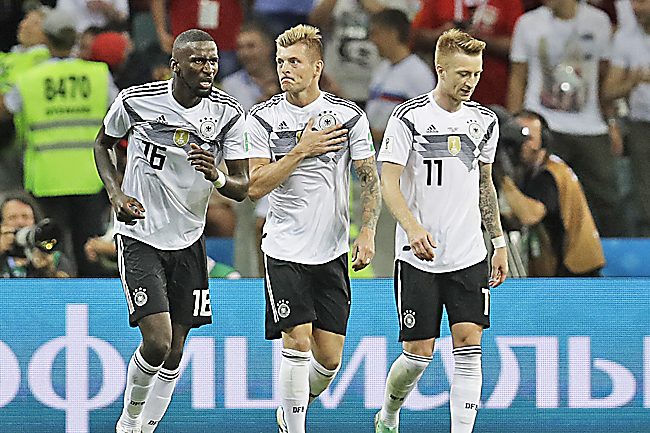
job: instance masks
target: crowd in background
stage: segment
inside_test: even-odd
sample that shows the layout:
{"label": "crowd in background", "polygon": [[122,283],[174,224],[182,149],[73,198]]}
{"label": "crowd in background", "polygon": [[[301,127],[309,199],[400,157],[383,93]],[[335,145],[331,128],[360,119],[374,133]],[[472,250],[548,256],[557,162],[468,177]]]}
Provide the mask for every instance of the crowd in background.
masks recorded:
{"label": "crowd in background", "polygon": [[[483,74],[472,99],[486,106],[501,106],[513,114],[525,109],[542,115],[548,123],[548,151],[562,158],[578,176],[600,237],[650,236],[650,177],[646,168],[650,163],[650,0],[603,0],[586,3],[575,0],[114,0],[0,1],[0,94],[0,190],[2,237],[0,241],[2,276],[117,276],[111,234],[109,205],[104,191],[89,177],[83,180],[89,188],[51,190],[55,172],[66,171],[64,165],[35,163],[39,152],[30,152],[29,143],[39,142],[38,124],[29,118],[29,107],[44,96],[31,92],[25,78],[31,69],[52,58],[79,59],[86,62],[103,62],[110,81],[105,90],[108,100],[99,104],[104,112],[118,90],[151,81],[171,79],[169,60],[173,38],[188,28],[200,28],[211,34],[219,47],[219,70],[216,85],[237,98],[246,109],[280,92],[275,71],[275,36],[300,22],[320,27],[325,43],[325,69],[320,88],[356,102],[368,115],[376,150],[393,107],[433,88],[436,80],[432,54],[439,34],[456,26],[487,42]],[[206,236],[235,238],[235,266],[245,277],[262,275],[259,245],[267,205],[264,201],[236,204],[214,192],[208,212]],[[40,261],[31,252],[8,264],[8,253],[20,228],[39,223],[44,216],[55,219],[61,230],[56,260]],[[382,239],[393,239],[394,222],[378,233],[377,262],[390,273],[393,248],[382,248]],[[80,134],[95,135],[99,128],[89,116]],[[31,214],[28,222],[12,223],[11,211]],[[50,99],[67,91],[54,83]],[[93,163],[86,156],[74,161],[77,166]],[[118,168],[123,160],[123,150],[115,153]],[[386,276],[375,263],[375,275]],[[222,275],[236,275],[230,267]],[[69,67],[89,68],[87,63]],[[36,271],[32,261],[43,265]],[[48,249],[35,249],[49,255]]]}

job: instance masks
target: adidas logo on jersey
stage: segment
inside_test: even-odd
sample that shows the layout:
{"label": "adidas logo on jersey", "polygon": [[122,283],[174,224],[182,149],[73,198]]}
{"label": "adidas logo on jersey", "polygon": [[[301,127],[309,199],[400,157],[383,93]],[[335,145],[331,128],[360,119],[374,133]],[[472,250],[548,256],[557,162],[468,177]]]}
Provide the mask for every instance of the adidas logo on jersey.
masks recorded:
{"label": "adidas logo on jersey", "polygon": [[434,125],[430,124],[426,130],[426,133],[430,134],[433,133],[437,133],[438,131],[435,127]]}
{"label": "adidas logo on jersey", "polygon": [[283,121],[279,124],[278,129],[281,130],[287,130],[288,128],[288,126],[285,121]]}
{"label": "adidas logo on jersey", "polygon": [[167,121],[164,115],[162,115],[155,119],[155,122],[160,123],[167,124]]}

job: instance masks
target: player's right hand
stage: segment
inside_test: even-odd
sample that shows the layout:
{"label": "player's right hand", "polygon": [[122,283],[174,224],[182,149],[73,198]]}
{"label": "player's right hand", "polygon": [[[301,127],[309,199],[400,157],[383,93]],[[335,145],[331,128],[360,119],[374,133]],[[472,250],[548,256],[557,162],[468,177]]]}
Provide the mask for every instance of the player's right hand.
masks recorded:
{"label": "player's right hand", "polygon": [[128,225],[135,225],[138,219],[143,219],[144,217],[145,210],[141,203],[136,199],[122,193],[121,195],[112,199],[113,210],[114,210],[118,220],[127,224]]}
{"label": "player's right hand", "polygon": [[422,227],[418,227],[408,233],[409,241],[411,249],[417,258],[427,261],[433,261],[434,257],[434,249],[436,246],[430,233]]}
{"label": "player's right hand", "polygon": [[343,146],[340,144],[347,140],[347,134],[348,130],[344,128],[342,124],[338,124],[321,130],[313,130],[315,119],[311,118],[304,129],[296,146],[294,151],[303,153],[303,157],[314,157],[332,151],[340,150]]}

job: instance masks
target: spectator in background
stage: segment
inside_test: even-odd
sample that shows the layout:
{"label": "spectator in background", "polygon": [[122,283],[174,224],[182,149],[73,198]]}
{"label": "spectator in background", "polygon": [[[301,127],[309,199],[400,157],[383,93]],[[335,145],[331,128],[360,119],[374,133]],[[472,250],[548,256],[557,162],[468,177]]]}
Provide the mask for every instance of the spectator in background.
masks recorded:
{"label": "spectator in background", "polygon": [[77,57],[84,60],[93,60],[92,57],[91,47],[93,42],[98,35],[104,32],[103,28],[92,26],[85,29],[79,38]]}
{"label": "spectator in background", "polygon": [[333,77],[340,84],[342,91],[341,96],[354,101],[363,108],[368,98],[368,84],[374,70],[379,62],[379,57],[376,47],[370,41],[369,16],[385,8],[387,1],[371,0],[316,0],[315,5],[309,17],[309,23],[322,29],[325,39],[325,72]]}
{"label": "spectator in background", "polygon": [[601,236],[616,237],[622,234],[622,221],[618,214],[620,210],[617,184],[612,157],[620,153],[620,138],[604,119],[613,107],[604,100],[602,92],[603,80],[609,64],[608,57],[611,35],[611,24],[606,14],[592,6],[573,0],[546,0],[545,5],[521,16],[516,25],[512,42],[510,79],[508,93],[508,110],[513,113],[526,109],[539,113],[547,120],[554,136],[552,151],[573,168],[583,184],[585,194]]}
{"label": "spectator in background", "polygon": [[31,68],[19,77],[14,88],[0,100],[0,118],[12,117],[24,128],[25,140],[24,171],[25,189],[34,195],[45,212],[61,225],[70,238],[66,251],[73,251],[80,276],[92,276],[94,266],[86,261],[84,250],[86,239],[105,233],[105,228],[100,217],[109,204],[94,163],[92,146],[106,110],[116,93],[106,64],[69,58],[76,39],[76,24],[72,15],[55,9],[47,14],[43,22],[43,30],[47,37],[47,43],[52,59]]}
{"label": "spectator in background", "polygon": [[[236,39],[245,15],[248,11],[248,0],[151,0],[151,9],[161,47],[166,52],[170,54],[174,38],[184,31],[195,28],[205,31],[212,36],[216,43],[219,51],[219,69],[216,80],[220,80],[224,77],[236,71],[238,67],[236,55]],[[167,26],[167,16],[172,27],[170,33]]]}
{"label": "spectator in background", "polygon": [[[508,175],[497,178],[499,190],[509,204],[510,212],[501,215],[512,217],[522,225],[529,227],[528,246],[528,275],[534,277],[598,277],[605,261],[602,245],[579,180],[571,168],[557,156],[547,152],[552,136],[544,119],[536,113],[523,111],[511,120],[527,137],[523,143],[504,143],[505,150],[510,150],[520,175],[514,179]],[[500,118],[503,131],[510,126]]]}
{"label": "spectator in background", "polygon": [[52,7],[56,4],[56,0],[24,0],[22,1],[4,1],[0,2],[0,51],[7,52],[15,45],[20,42],[17,39],[17,32],[19,24],[25,17],[26,14],[33,9],[46,5]]}
{"label": "spectator in background", "polygon": [[7,195],[0,206],[0,278],[65,278],[74,276],[74,266],[64,254],[57,250],[45,250],[40,248],[15,245],[16,232],[21,229],[35,225],[42,220],[42,213],[33,198],[27,192]]}
{"label": "spectator in background", "polygon": [[104,27],[109,24],[124,23],[128,20],[129,16],[128,0],[57,0],[56,4],[56,8],[76,18],[76,29],[78,33],[82,33],[91,26]]}
{"label": "spectator in background", "polygon": [[221,88],[229,94],[233,96],[242,104],[243,108],[247,111],[255,104],[266,100],[281,91],[275,70],[275,44],[272,36],[265,24],[259,21],[249,21],[243,24],[237,38],[237,57],[243,68],[232,74],[225,77],[221,83]]}
{"label": "spectator in background", "polygon": [[[128,33],[109,31],[97,35],[91,45],[91,60],[104,62],[108,65],[116,85],[119,90],[157,80],[156,71],[162,68],[168,69],[169,57],[157,45],[148,47],[145,52],[134,51],[134,46]],[[170,71],[167,76],[170,77]]]}
{"label": "spectator in background", "polygon": [[[42,28],[42,23],[45,16],[51,9],[38,2],[26,2],[24,6],[27,13],[18,26],[17,37],[19,44],[14,46],[10,53],[0,53],[0,94],[4,95],[12,88],[16,81],[26,70],[50,57],[49,51],[45,45],[46,38]],[[6,191],[23,188],[22,157],[20,146],[14,145],[20,138],[22,131],[20,125],[16,125],[18,129],[18,135],[13,123],[9,118],[4,121],[0,120],[0,176],[3,180],[0,184],[0,190]]]}
{"label": "spectator in background", "polygon": [[612,65],[605,81],[605,95],[610,101],[623,97],[629,100],[629,112],[626,124],[627,138],[625,142],[626,152],[631,157],[632,177],[640,220],[638,234],[645,237],[650,236],[650,172],[648,168],[650,164],[650,0],[632,0],[632,6],[638,25],[623,27],[615,34],[611,57]]}
{"label": "spectator in background", "polygon": [[274,38],[278,35],[286,30],[299,24],[307,22],[309,15],[313,8],[314,0],[255,0],[252,9],[253,18],[268,23],[270,33]]}
{"label": "spectator in background", "polygon": [[370,40],[377,48],[379,54],[383,59],[372,75],[369,98],[365,110],[369,120],[374,142],[379,144],[383,136],[384,129],[393,110],[397,105],[407,100],[430,91],[435,85],[435,79],[431,68],[419,57],[411,52],[409,47],[410,33],[410,21],[405,13],[397,9],[385,9],[371,16],[371,33]]}
{"label": "spectator in background", "polygon": [[468,1],[458,0],[423,0],[422,7],[412,22],[412,36],[415,52],[422,53],[423,58],[430,60],[438,37],[445,31],[453,27],[466,31],[473,36],[487,42],[484,58],[484,66],[480,81],[473,95],[472,99],[484,105],[500,105],[505,107],[507,99],[508,61],[512,34],[516,20],[523,14],[523,8],[520,0],[492,0],[482,1],[472,0]]}
{"label": "spectator in background", "polygon": [[30,8],[25,11],[26,13],[24,17],[19,23],[17,31],[17,42],[19,43],[11,48],[11,52],[18,52],[22,53],[34,47],[38,46],[44,48],[46,41],[46,37],[42,30],[42,23],[46,13],[51,9],[38,3],[31,3]]}

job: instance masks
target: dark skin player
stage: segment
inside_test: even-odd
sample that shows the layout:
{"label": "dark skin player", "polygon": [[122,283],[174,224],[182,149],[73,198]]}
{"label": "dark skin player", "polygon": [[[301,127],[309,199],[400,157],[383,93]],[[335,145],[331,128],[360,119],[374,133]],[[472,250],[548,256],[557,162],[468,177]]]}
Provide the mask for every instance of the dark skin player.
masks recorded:
{"label": "dark skin player", "polygon": [[[197,41],[174,44],[170,65],[173,74],[172,93],[175,100],[183,107],[190,108],[200,103],[202,99],[209,96],[218,68],[218,51],[214,41]],[[162,312],[142,318],[138,324],[143,340],[141,351],[144,358],[152,365],[161,365],[164,361],[164,369],[176,369],[180,362],[184,345],[190,326],[182,324],[172,323],[169,312]],[[122,138],[107,136],[103,125],[95,141],[95,158],[99,173],[104,183],[118,220],[130,224],[135,224],[138,220],[146,217],[145,210],[141,203],[133,197],[127,196],[120,188],[120,175],[110,161],[109,150]],[[247,196],[249,180],[247,160],[225,160],[228,171],[225,185],[218,190],[224,196],[240,201]],[[218,174],[214,155],[210,152],[199,148],[196,144],[192,144],[192,150],[188,154],[188,161],[211,182],[217,180]]]}

